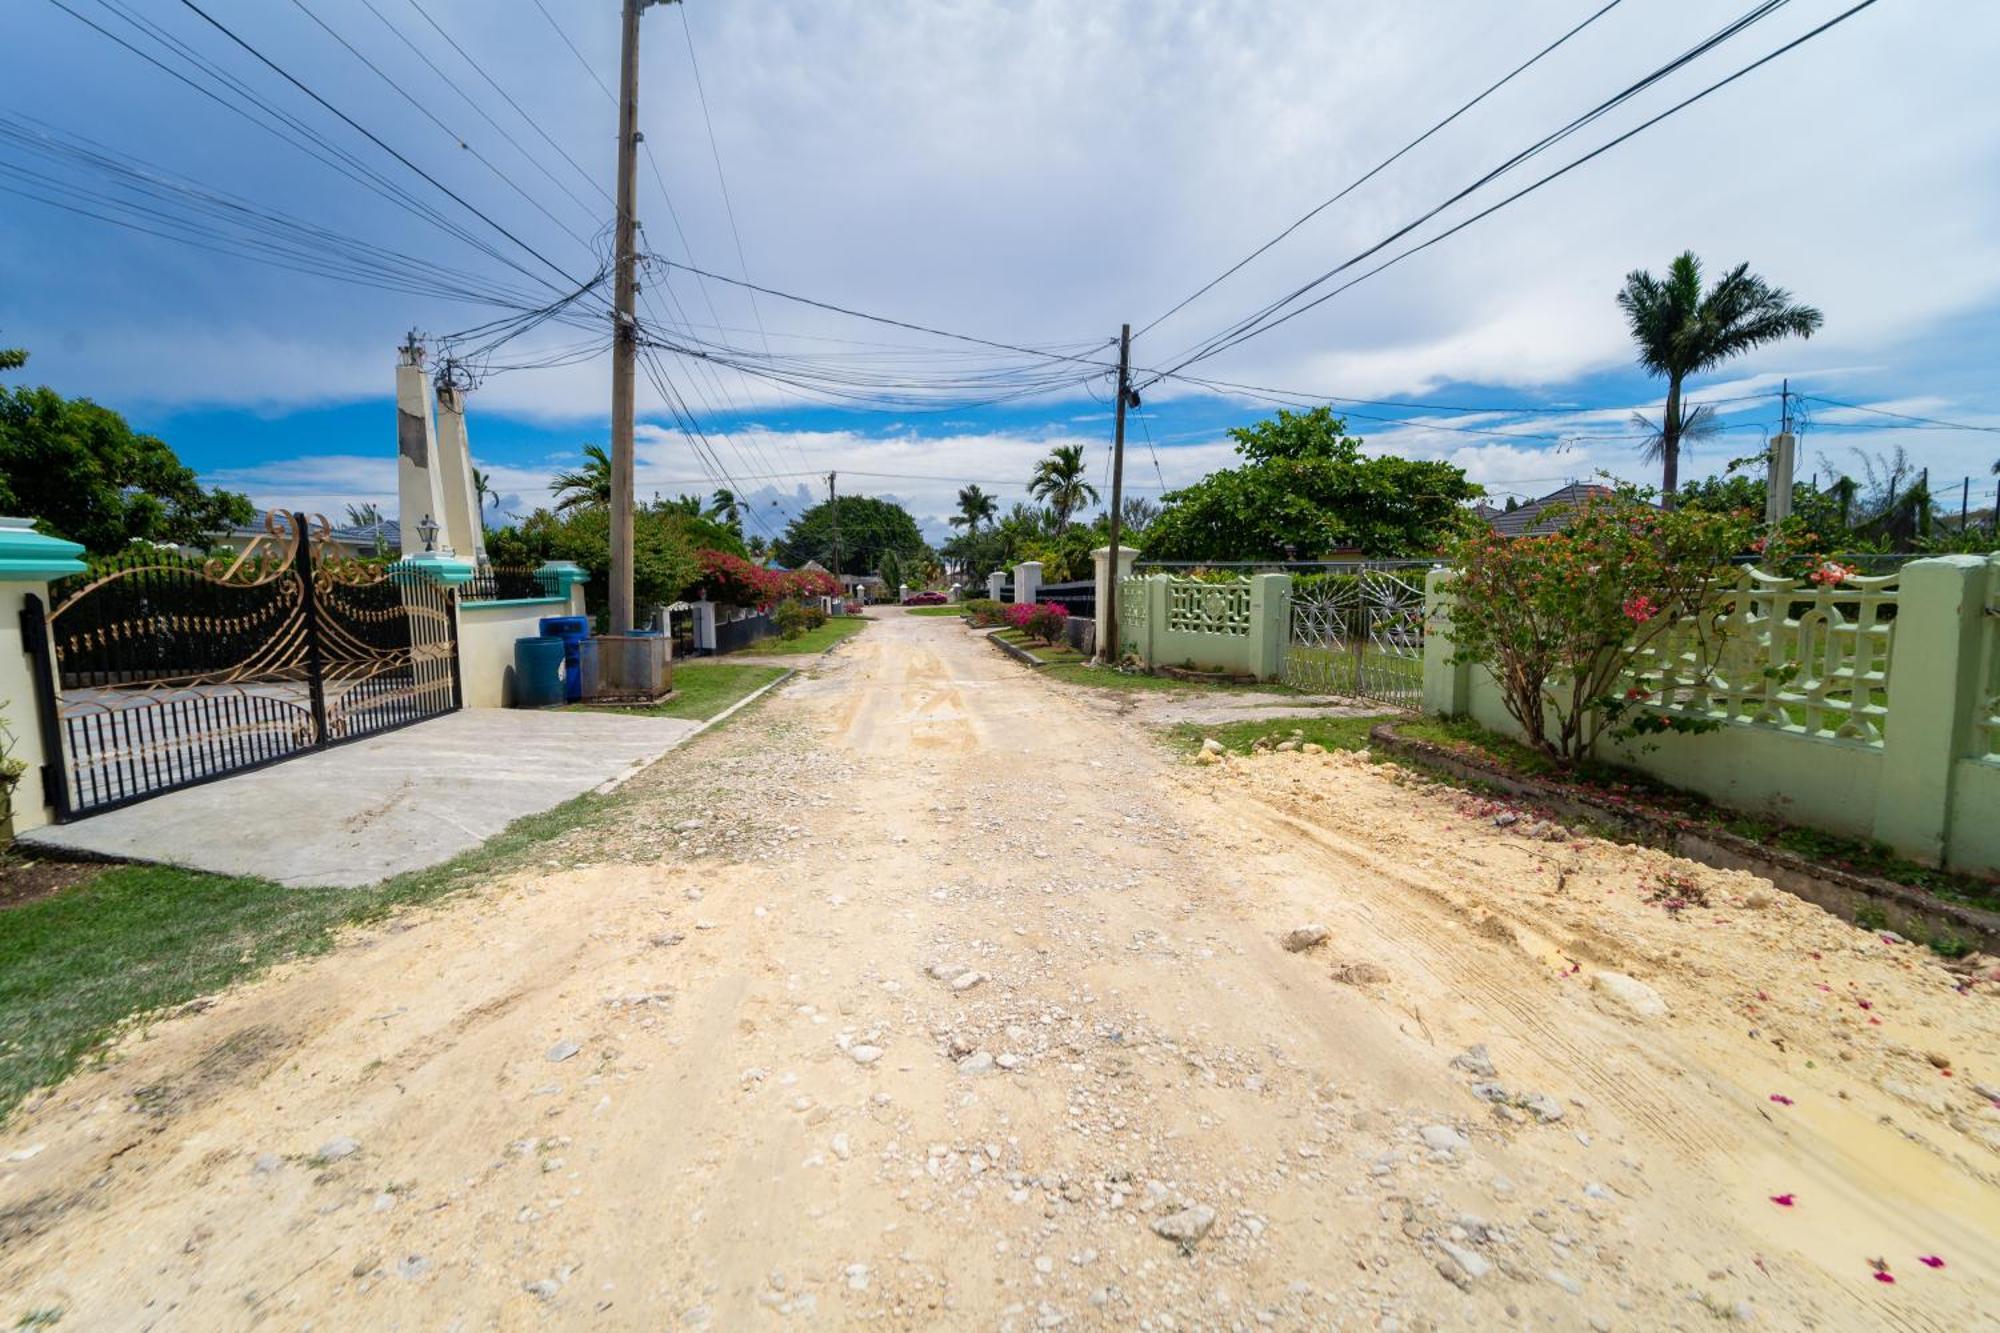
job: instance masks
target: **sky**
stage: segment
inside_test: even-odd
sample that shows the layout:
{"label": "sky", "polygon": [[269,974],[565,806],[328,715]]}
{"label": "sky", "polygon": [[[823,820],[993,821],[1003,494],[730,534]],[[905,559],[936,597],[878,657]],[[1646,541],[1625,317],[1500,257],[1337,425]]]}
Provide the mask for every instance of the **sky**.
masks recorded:
{"label": "sky", "polygon": [[[960,486],[974,481],[1011,504],[1051,445],[1080,442],[1108,493],[1112,344],[1129,320],[1143,398],[1128,435],[1125,489],[1152,497],[1230,462],[1228,431],[1290,403],[1334,400],[1369,450],[1450,459],[1497,496],[1532,497],[1599,472],[1646,480],[1631,412],[1657,410],[1663,387],[1637,369],[1614,297],[1626,274],[1692,248],[1715,274],[1739,261],[1825,311],[1820,335],[1759,349],[1693,384],[1727,426],[1683,463],[1697,477],[1763,448],[1785,383],[1804,398],[1800,475],[1827,478],[1900,446],[1943,495],[1970,477],[1974,508],[1991,501],[2000,446],[2000,99],[1991,95],[2000,10],[1978,0],[1883,0],[1499,210],[1185,373],[1282,394],[1150,380],[1221,330],[1375,246],[1550,133],[1757,7],[1751,0],[1444,0],[1416,7],[1391,0],[686,0],[643,16],[639,212],[650,255],[642,316],[665,343],[658,366],[700,429],[692,441],[654,382],[640,381],[639,494],[735,492],[750,499],[752,533],[775,534],[838,473],[841,491],[897,498],[940,540]],[[547,503],[549,477],[608,436],[610,368],[602,287],[480,356],[477,329],[554,301],[602,268],[615,172],[616,0],[11,0],[0,56],[0,344],[30,348],[26,379],[107,404],[167,441],[207,480],[289,508],[395,507],[393,367],[407,331],[472,365],[469,434],[508,515]],[[1853,0],[1789,0],[1676,72],[1450,206],[1313,295],[1440,233],[1837,16]],[[1580,31],[1188,305],[1158,318],[1595,13]],[[193,196],[164,178],[236,200],[231,221],[162,222]],[[386,262],[327,268],[362,245],[427,279],[385,291]]]}

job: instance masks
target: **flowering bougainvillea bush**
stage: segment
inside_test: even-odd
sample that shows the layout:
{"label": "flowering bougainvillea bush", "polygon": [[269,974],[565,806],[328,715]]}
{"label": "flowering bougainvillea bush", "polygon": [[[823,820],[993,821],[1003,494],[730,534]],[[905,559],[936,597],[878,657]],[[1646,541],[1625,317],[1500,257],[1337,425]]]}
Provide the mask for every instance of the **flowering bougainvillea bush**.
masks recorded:
{"label": "flowering bougainvillea bush", "polygon": [[768,609],[782,600],[837,596],[840,591],[839,584],[831,575],[821,571],[784,571],[770,569],[733,554],[704,548],[697,553],[700,564],[700,585],[711,600],[728,605]]}
{"label": "flowering bougainvillea bush", "polygon": [[1484,529],[1456,541],[1450,552],[1459,573],[1451,585],[1454,660],[1487,666],[1500,688],[1506,708],[1534,747],[1565,764],[1582,758],[1605,730],[1621,735],[1714,729],[1706,720],[1661,713],[1648,706],[1662,703],[1641,686],[1615,690],[1632,652],[1677,629],[1692,627],[1693,675],[1711,670],[1720,646],[1719,616],[1707,615],[1718,588],[1731,584],[1730,560],[1751,550],[1756,527],[1750,514],[1659,509],[1630,489],[1586,502],[1563,531],[1511,539]]}
{"label": "flowering bougainvillea bush", "polygon": [[1029,636],[1048,644],[1053,644],[1063,637],[1069,613],[1066,607],[1057,603],[1013,603],[1005,606],[1002,613],[1007,624]]}

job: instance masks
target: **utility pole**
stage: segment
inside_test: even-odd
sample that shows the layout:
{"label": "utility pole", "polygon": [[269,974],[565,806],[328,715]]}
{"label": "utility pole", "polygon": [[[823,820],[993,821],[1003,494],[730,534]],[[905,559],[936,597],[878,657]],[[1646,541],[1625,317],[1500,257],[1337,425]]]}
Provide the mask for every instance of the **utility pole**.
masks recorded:
{"label": "utility pole", "polygon": [[1119,626],[1117,600],[1121,567],[1120,548],[1122,529],[1122,477],[1127,401],[1136,404],[1137,396],[1130,388],[1130,326],[1127,322],[1121,329],[1115,415],[1112,490],[1110,512],[1109,557],[1106,584],[1105,644],[1099,645],[1099,657],[1115,666],[1119,661]]}
{"label": "utility pole", "polygon": [[837,472],[828,472],[827,479],[829,491],[829,507],[832,526],[832,572],[837,582],[840,581],[840,561],[839,524],[836,487]]}
{"label": "utility pole", "polygon": [[634,622],[633,564],[635,383],[637,343],[636,304],[636,152],[640,139],[637,111],[640,24],[641,10],[659,0],[623,0],[616,203],[611,427],[609,632],[616,635],[629,634]]}

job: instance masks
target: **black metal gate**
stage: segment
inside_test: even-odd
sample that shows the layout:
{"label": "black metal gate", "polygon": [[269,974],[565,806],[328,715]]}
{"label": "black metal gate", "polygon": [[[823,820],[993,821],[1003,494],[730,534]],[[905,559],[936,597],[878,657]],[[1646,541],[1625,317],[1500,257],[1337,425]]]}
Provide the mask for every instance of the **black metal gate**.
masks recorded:
{"label": "black metal gate", "polygon": [[23,613],[23,635],[33,656],[48,766],[44,783],[59,821],[92,814],[451,711],[461,706],[454,591],[419,574],[338,555],[325,518],[275,512],[266,517],[265,531],[234,557],[188,559],[152,549],[127,554],[52,586],[50,608],[31,595]]}

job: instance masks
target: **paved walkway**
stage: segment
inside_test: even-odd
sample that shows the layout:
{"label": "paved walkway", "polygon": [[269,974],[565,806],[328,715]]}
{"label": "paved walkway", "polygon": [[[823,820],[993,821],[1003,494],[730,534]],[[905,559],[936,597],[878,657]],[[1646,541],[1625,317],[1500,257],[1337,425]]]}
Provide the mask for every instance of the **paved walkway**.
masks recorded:
{"label": "paved walkway", "polygon": [[299,886],[354,886],[436,864],[471,849],[522,816],[544,811],[657,758],[701,728],[700,723],[678,719],[582,712],[471,709],[63,825],[36,829],[19,840],[29,847],[119,859],[164,862],[223,874],[256,875]]}

